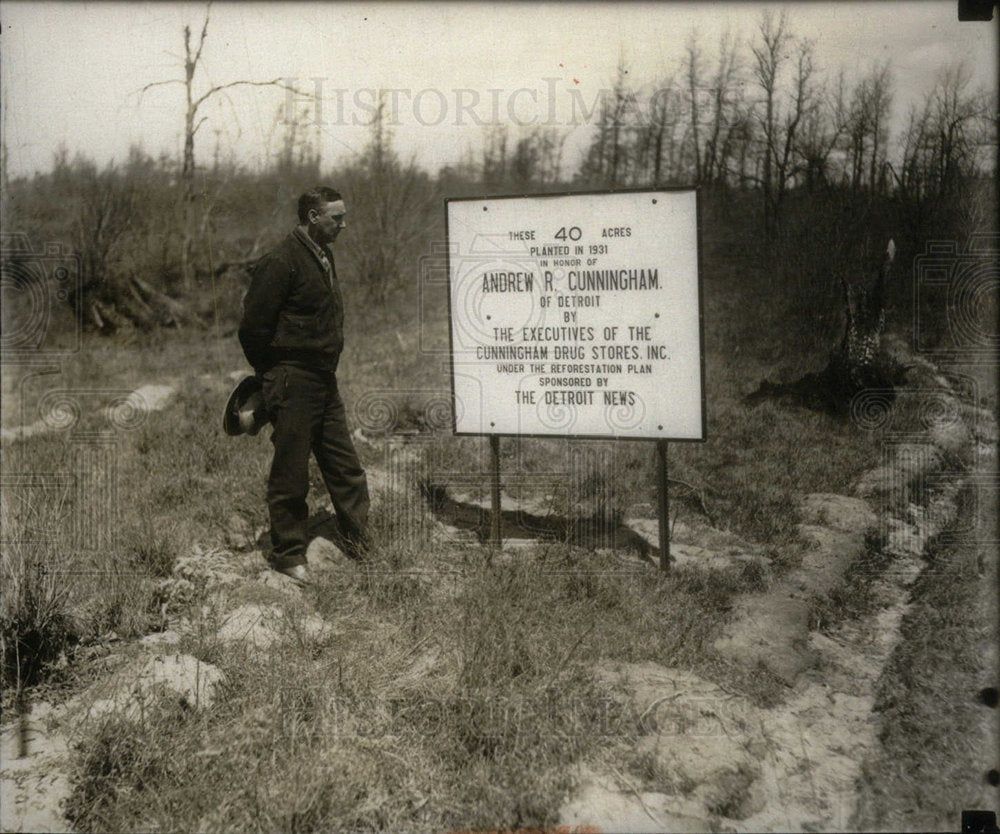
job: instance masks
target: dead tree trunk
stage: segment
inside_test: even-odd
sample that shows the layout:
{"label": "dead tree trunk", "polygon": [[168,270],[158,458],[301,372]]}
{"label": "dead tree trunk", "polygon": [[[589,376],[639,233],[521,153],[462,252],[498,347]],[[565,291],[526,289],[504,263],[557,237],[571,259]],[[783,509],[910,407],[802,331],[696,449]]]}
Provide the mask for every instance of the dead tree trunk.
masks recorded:
{"label": "dead tree trunk", "polygon": [[764,380],[756,390],[745,398],[749,404],[767,398],[780,399],[812,409],[842,415],[849,413],[852,400],[861,390],[878,389],[891,397],[898,369],[889,366],[880,351],[885,319],[885,285],[895,251],[894,242],[890,240],[881,265],[874,279],[866,278],[851,282],[844,280],[845,329],[839,345],[835,348],[825,369],[817,373],[809,373],[794,382],[777,384]]}
{"label": "dead tree trunk", "polygon": [[831,360],[831,367],[842,375],[845,387],[855,392],[863,388],[877,386],[885,381],[879,365],[881,338],[885,320],[884,293],[886,277],[894,257],[895,243],[890,239],[880,267],[874,281],[851,282],[843,280],[845,320],[845,330],[840,345]]}

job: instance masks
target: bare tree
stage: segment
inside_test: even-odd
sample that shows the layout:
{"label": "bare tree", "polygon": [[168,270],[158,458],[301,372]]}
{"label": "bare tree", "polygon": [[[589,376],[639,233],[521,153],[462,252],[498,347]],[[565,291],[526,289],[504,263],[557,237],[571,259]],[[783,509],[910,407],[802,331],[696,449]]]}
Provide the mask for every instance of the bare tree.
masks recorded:
{"label": "bare tree", "polygon": [[204,19],[196,43],[192,43],[192,33],[189,25],[183,27],[184,52],[183,67],[183,77],[154,82],[144,85],[139,92],[140,97],[153,88],[176,84],[183,85],[185,93],[184,143],[180,182],[180,207],[182,228],[181,271],[183,283],[186,290],[191,288],[194,272],[192,260],[196,223],[195,172],[195,136],[208,117],[199,114],[203,106],[212,99],[230,89],[243,86],[276,87],[302,95],[296,88],[285,83],[280,78],[264,81],[238,80],[211,86],[199,95],[195,90],[195,77],[201,61],[210,21],[211,1],[206,8]]}
{"label": "bare tree", "polygon": [[600,109],[596,131],[581,168],[580,176],[584,181],[606,187],[612,187],[626,183],[632,174],[632,154],[636,125],[632,124],[639,111],[638,97],[628,78],[629,70],[624,59],[619,59],[615,81],[609,95],[602,93]]}
{"label": "bare tree", "polygon": [[281,147],[278,152],[277,167],[279,171],[308,170],[318,177],[321,156],[317,134],[309,130],[311,120],[311,110],[307,107],[297,110],[292,114],[286,113],[284,105],[279,105],[275,122],[283,126],[284,130]]}
{"label": "bare tree", "polygon": [[832,90],[825,86],[811,101],[805,111],[797,142],[797,153],[804,171],[806,188],[810,190],[819,185],[827,185],[831,174],[831,155],[841,142],[848,123],[844,78],[842,70]]}
{"label": "bare tree", "polygon": [[494,124],[487,127],[484,137],[481,172],[481,180],[484,185],[490,188],[497,188],[505,182],[507,177],[508,129],[505,124]]}
{"label": "bare tree", "polygon": [[869,162],[869,184],[873,193],[883,192],[885,188],[884,174],[886,158],[886,147],[888,143],[888,125],[892,100],[892,93],[891,89],[892,79],[889,65],[887,61],[872,69],[868,104],[871,114],[872,149]]}
{"label": "bare tree", "polygon": [[[712,182],[724,175],[727,157],[732,148],[729,135],[731,124],[736,120],[734,84],[738,71],[736,41],[728,29],[721,35],[715,71],[707,85],[702,73],[702,58],[695,33],[690,34],[683,63],[687,84],[689,115],[695,167],[695,177],[698,182]],[[706,132],[702,135],[703,124]]]}
{"label": "bare tree", "polygon": [[971,76],[967,67],[959,63],[942,68],[936,79],[934,87],[926,96],[921,106],[911,108],[907,127],[903,136],[902,169],[898,182],[902,195],[920,205],[939,196],[958,192],[963,180],[976,175],[980,169],[980,153],[983,148],[995,148],[996,121],[983,90],[970,90]]}
{"label": "bare tree", "polygon": [[689,34],[686,44],[683,65],[688,96],[688,110],[694,167],[695,181],[700,184],[703,178],[702,147],[700,139],[700,122],[701,118],[700,97],[700,92],[703,85],[701,68],[702,58],[701,52],[698,42],[698,35],[696,30],[692,30]]}
{"label": "bare tree", "polygon": [[812,80],[814,72],[813,45],[811,41],[800,41],[796,53],[796,67],[790,106],[784,120],[782,134],[782,143],[776,164],[776,187],[774,211],[776,215],[788,187],[798,172],[796,153],[798,135],[804,118],[813,105],[814,99],[814,91]]}
{"label": "bare tree", "polygon": [[928,157],[929,145],[928,138],[931,134],[932,112],[931,95],[928,95],[921,108],[911,104],[907,126],[903,134],[902,159],[901,172],[897,178],[901,197],[908,200],[919,201],[927,185]]}
{"label": "bare tree", "polygon": [[634,163],[637,175],[648,185],[659,185],[679,175],[676,169],[679,143],[677,133],[683,119],[683,106],[682,97],[675,85],[674,76],[671,75],[657,85],[647,101],[647,117],[636,138]]}
{"label": "bare tree", "polygon": [[715,75],[710,89],[712,105],[711,126],[710,136],[706,143],[705,178],[709,181],[724,179],[733,145],[734,134],[731,127],[739,120],[739,110],[740,100],[736,90],[738,80],[739,68],[737,57],[737,41],[727,29],[721,37]]}
{"label": "bare tree", "polygon": [[815,93],[813,79],[814,72],[813,43],[799,40],[795,55],[795,68],[787,103],[782,102],[780,76],[788,48],[795,39],[787,27],[787,15],[783,11],[776,21],[771,11],[765,11],[759,28],[760,42],[751,46],[753,57],[753,74],[763,94],[762,111],[757,114],[763,146],[762,173],[760,177],[764,203],[765,231],[768,237],[773,237],[777,229],[778,213],[790,182],[797,172],[796,146],[798,134],[804,118],[812,105]]}
{"label": "bare tree", "polygon": [[539,175],[542,183],[548,185],[560,182],[562,174],[562,162],[565,143],[569,135],[569,130],[560,131],[556,128],[536,128],[533,132],[533,137],[539,149]]}
{"label": "bare tree", "polygon": [[851,169],[850,181],[852,189],[858,191],[866,182],[872,193],[883,190],[889,118],[892,98],[890,69],[887,63],[876,64],[855,88],[847,116],[847,135]]}
{"label": "bare tree", "polygon": [[560,135],[557,129],[534,126],[516,141],[509,168],[510,180],[515,187],[525,189],[531,186],[543,186],[552,184],[558,181],[560,172],[562,149],[567,134]]}
{"label": "bare tree", "polygon": [[940,193],[949,193],[958,189],[961,178],[976,170],[977,153],[975,128],[988,111],[985,95],[980,92],[970,91],[971,74],[965,63],[958,63],[944,68],[939,75],[933,92],[935,145],[934,152],[937,186]]}
{"label": "bare tree", "polygon": [[437,193],[426,174],[420,170],[412,158],[407,164],[400,161],[392,145],[392,134],[384,119],[384,101],[380,101],[372,122],[369,142],[357,163],[342,173],[340,178],[347,193],[365,197],[356,201],[348,218],[354,232],[345,236],[345,244],[354,261],[355,268],[369,301],[381,304],[405,276],[408,265],[415,265],[421,238],[432,228],[434,214],[437,210]]}
{"label": "bare tree", "polygon": [[763,113],[758,115],[763,144],[761,186],[763,190],[766,232],[770,237],[774,232],[774,172],[778,132],[779,109],[778,94],[778,75],[784,59],[783,53],[789,37],[786,29],[787,16],[784,11],[776,21],[771,11],[767,10],[763,14],[759,29],[761,43],[751,45],[753,57],[753,74],[763,94]]}

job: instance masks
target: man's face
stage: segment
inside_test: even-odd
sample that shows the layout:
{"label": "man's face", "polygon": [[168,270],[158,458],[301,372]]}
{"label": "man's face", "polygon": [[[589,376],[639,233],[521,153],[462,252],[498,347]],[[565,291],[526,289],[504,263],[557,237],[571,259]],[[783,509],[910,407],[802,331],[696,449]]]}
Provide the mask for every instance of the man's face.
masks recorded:
{"label": "man's face", "polygon": [[328,244],[334,241],[342,228],[346,225],[345,221],[346,209],[343,200],[323,203],[320,207],[310,210],[309,217],[312,228],[312,235],[318,242]]}

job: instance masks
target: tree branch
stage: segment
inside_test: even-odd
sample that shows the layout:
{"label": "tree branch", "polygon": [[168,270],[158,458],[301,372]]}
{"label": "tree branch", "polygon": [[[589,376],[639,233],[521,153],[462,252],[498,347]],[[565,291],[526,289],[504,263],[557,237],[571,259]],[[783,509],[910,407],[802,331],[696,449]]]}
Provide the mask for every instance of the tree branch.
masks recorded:
{"label": "tree branch", "polygon": [[170,84],[184,84],[183,80],[179,79],[170,79],[168,80],[158,81],[147,84],[133,94],[138,94],[140,102],[141,102],[143,95],[149,90],[155,87],[164,86]]}
{"label": "tree branch", "polygon": [[273,86],[294,92],[303,97],[311,97],[311,94],[301,92],[293,85],[284,84],[280,79],[276,79],[268,81],[249,81],[243,80],[231,82],[211,88],[194,102],[195,111],[203,103],[212,96],[224,90],[238,86]]}
{"label": "tree branch", "polygon": [[206,9],[205,17],[196,52],[192,63],[197,66],[201,56],[207,33],[210,15],[211,0],[208,1]]}

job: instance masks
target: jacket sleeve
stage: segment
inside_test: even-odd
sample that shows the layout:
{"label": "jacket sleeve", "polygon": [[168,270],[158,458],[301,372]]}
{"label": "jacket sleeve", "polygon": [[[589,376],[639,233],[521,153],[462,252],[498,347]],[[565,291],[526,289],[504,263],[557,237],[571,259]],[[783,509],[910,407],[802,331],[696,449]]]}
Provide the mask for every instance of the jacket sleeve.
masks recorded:
{"label": "jacket sleeve", "polygon": [[268,349],[275,334],[281,309],[291,288],[291,266],[275,253],[270,253],[251,268],[252,281],[243,301],[243,313],[238,333],[240,342],[249,363],[259,374],[267,363]]}

